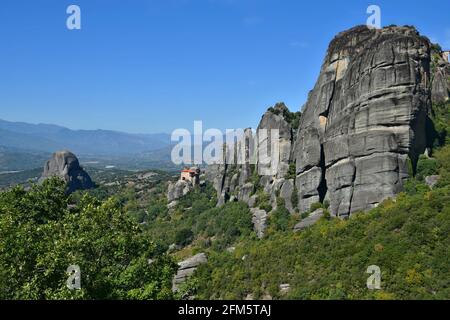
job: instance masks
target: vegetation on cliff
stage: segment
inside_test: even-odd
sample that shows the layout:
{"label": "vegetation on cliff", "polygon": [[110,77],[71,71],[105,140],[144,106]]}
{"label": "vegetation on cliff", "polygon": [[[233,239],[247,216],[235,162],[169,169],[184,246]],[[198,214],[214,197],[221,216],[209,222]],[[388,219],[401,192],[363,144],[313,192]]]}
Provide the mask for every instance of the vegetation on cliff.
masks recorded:
{"label": "vegetation on cliff", "polygon": [[[450,145],[436,153],[440,178],[438,185],[432,190],[422,182],[414,179],[409,182],[409,191],[399,195],[396,199],[388,200],[369,212],[357,214],[349,220],[331,219],[322,218],[314,227],[295,235],[290,229],[279,228],[263,240],[246,239],[238,244],[234,252],[214,251],[209,252],[209,264],[200,267],[193,282],[196,286],[199,299],[243,299],[249,294],[255,298],[260,298],[268,294],[275,298],[300,299],[450,299],[450,264],[448,250],[450,243]],[[369,265],[376,265],[381,268],[382,290],[367,290],[366,283],[368,276],[365,271]],[[286,283],[291,285],[289,293],[282,294],[279,286]]]}

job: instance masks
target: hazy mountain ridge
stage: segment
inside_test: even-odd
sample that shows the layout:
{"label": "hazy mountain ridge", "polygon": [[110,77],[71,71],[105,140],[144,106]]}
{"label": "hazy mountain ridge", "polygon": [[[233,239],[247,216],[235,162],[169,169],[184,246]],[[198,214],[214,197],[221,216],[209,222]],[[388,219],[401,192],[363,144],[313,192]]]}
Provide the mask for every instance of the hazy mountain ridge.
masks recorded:
{"label": "hazy mountain ridge", "polygon": [[170,135],[165,133],[153,134],[131,134],[117,131],[107,130],[73,130],[60,126],[49,124],[31,124],[20,122],[13,122],[0,120],[0,146],[10,147],[36,151],[53,152],[56,150],[68,149],[78,154],[105,155],[127,155],[153,151],[163,149],[170,146]]}

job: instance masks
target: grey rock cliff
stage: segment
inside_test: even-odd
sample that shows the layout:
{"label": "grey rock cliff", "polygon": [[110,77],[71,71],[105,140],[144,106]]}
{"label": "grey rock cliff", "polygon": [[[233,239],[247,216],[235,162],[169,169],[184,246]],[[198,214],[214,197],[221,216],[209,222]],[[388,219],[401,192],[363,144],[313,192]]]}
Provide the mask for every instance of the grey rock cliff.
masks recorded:
{"label": "grey rock cliff", "polygon": [[443,58],[443,53],[438,49],[434,48],[432,51],[431,63],[432,81],[432,101],[437,104],[447,102],[450,98],[450,65],[449,61]]}
{"label": "grey rock cliff", "polygon": [[96,187],[95,186],[90,177],[79,164],[78,158],[74,154],[69,151],[60,151],[54,153],[49,161],[48,160],[44,167],[44,171],[40,180],[41,182],[48,178],[55,176],[62,178],[67,184],[67,192],[71,193],[77,190],[83,190]]}
{"label": "grey rock cliff", "polygon": [[403,181],[408,177],[407,162],[409,157],[414,165],[426,146],[426,135],[425,126],[430,108],[430,44],[428,40],[420,36],[415,29],[407,27],[391,27],[378,30],[371,30],[364,26],[354,28],[340,34],[331,42],[317,82],[306,103],[298,132],[296,150],[297,187],[299,191],[299,211],[306,211],[312,203],[320,201],[329,193],[331,214],[338,216],[347,216],[356,211],[369,209],[402,190]]}
{"label": "grey rock cliff", "polygon": [[[279,163],[274,173],[262,175],[260,171],[267,167],[264,156],[255,164],[210,166],[209,177],[218,193],[220,206],[230,199],[244,201],[252,207],[258,207],[258,198],[254,194],[262,191],[269,195],[270,205],[275,209],[279,198],[283,198],[286,208],[292,213],[303,213],[309,211],[312,204],[326,201],[330,203],[329,210],[332,216],[347,217],[356,212],[371,209],[386,199],[393,197],[402,191],[404,182],[409,176],[410,168],[415,169],[419,157],[426,149],[431,147],[432,135],[429,130],[432,103],[448,102],[450,89],[450,65],[442,57],[442,53],[412,27],[400,27],[392,26],[377,30],[359,26],[339,34],[331,41],[317,81],[302,109],[300,122],[294,126],[292,120],[293,115],[282,102],[270,108],[263,116],[257,129],[279,129]],[[254,143],[258,154],[264,147],[265,139],[258,138]],[[254,222],[260,220],[254,209]],[[251,137],[251,130],[246,130],[246,136]],[[269,153],[272,146],[269,142]]]}
{"label": "grey rock cliff", "polygon": [[312,226],[313,225],[319,221],[319,219],[323,217],[324,211],[323,209],[318,209],[312,213],[307,217],[305,218],[300,222],[294,226],[294,232],[297,232],[305,229]]}

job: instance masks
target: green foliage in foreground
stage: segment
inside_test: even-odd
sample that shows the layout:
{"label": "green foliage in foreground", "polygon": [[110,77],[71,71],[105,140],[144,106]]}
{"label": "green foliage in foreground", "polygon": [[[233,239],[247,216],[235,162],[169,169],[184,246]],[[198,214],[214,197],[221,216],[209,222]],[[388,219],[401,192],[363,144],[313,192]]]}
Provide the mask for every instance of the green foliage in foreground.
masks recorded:
{"label": "green foliage in foreground", "polygon": [[190,244],[193,241],[197,243],[202,243],[201,247],[210,245],[210,238],[214,237],[214,246],[220,248],[224,248],[243,236],[249,236],[252,232],[251,214],[248,207],[245,204],[236,202],[228,203],[224,206],[220,208],[216,208],[217,201],[215,191],[210,184],[196,189],[179,199],[178,204],[169,214],[166,208],[161,207],[162,200],[153,203],[148,210],[150,212],[156,212],[154,218],[146,222],[146,231],[149,237],[163,246],[167,248],[174,243],[183,246]]}
{"label": "green foliage in foreground", "polygon": [[[148,239],[137,224],[123,211],[117,201],[111,199],[101,202],[87,195],[83,197],[75,208],[70,209],[63,182],[56,179],[46,180],[43,185],[35,185],[29,192],[19,187],[0,194],[0,299],[172,299],[171,282],[176,266],[169,257],[156,254],[156,248]],[[65,272],[70,265],[78,265],[81,270],[81,290],[70,290],[65,287],[69,275]],[[150,257],[154,262],[149,264]]]}
{"label": "green foliage in foreground", "polygon": [[[385,298],[408,299],[450,299],[450,264],[448,250],[450,246],[450,208],[444,205],[450,203],[450,188],[446,187],[414,196],[403,194],[398,197],[397,201],[387,201],[383,205],[367,214],[360,214],[347,221],[335,219],[328,221],[324,219],[310,229],[298,234],[290,232],[276,234],[262,241],[248,240],[241,242],[234,253],[222,252],[210,252],[209,264],[201,267],[197,275],[199,285],[198,298],[231,299],[241,299],[251,292],[256,298],[268,293],[276,298],[283,298],[280,294],[279,285],[288,282],[291,286],[291,292],[285,298],[296,299],[381,299]],[[366,268],[371,265],[379,265],[382,272],[382,291],[371,291],[366,288]]]}
{"label": "green foliage in foreground", "polygon": [[[450,299],[450,145],[436,152],[437,170],[441,178],[437,187],[432,190],[418,180],[413,179],[409,182],[407,190],[394,200],[389,200],[367,213],[354,214],[350,220],[324,219],[311,228],[296,234],[290,232],[269,232],[269,236],[262,240],[247,238],[240,242],[234,252],[209,250],[209,264],[200,266],[193,281],[199,299],[243,299],[249,294],[258,299],[267,294],[279,299]],[[365,272],[371,264],[381,267],[382,277],[381,290],[368,290],[365,284],[369,275]],[[277,220],[276,229],[283,231],[287,223],[282,214],[270,218]],[[290,293],[283,295],[278,286],[286,283],[291,285]]]}

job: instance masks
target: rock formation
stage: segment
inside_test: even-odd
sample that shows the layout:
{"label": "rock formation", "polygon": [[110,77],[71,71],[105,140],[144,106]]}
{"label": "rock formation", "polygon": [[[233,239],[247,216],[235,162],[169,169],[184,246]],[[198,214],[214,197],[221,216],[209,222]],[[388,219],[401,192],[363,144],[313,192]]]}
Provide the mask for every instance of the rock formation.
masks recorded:
{"label": "rock formation", "polygon": [[[258,189],[262,189],[270,195],[272,206],[276,208],[276,194],[283,190],[283,198],[290,202],[290,196],[293,190],[293,181],[286,180],[293,154],[292,153],[294,138],[294,131],[292,127],[292,119],[286,119],[294,116],[283,103],[278,103],[264,114],[257,129],[259,130],[267,130],[267,136],[259,137],[255,136],[251,129],[244,130],[244,138],[235,145],[231,152],[234,152],[234,163],[226,162],[220,165],[212,165],[207,168],[206,173],[207,180],[211,181],[216,190],[219,201],[218,206],[222,205],[230,199],[242,201],[253,207],[257,201],[254,194]],[[278,130],[279,136],[278,144],[279,144],[277,167],[273,167],[268,156],[272,153],[270,140],[272,130]],[[252,154],[258,154],[257,163],[251,163]],[[273,174],[260,174],[266,170],[273,169]],[[245,148],[245,154],[243,157],[240,151]]]}
{"label": "rock formation", "polygon": [[49,161],[45,164],[44,171],[40,180],[41,182],[46,179],[55,176],[62,178],[67,184],[67,192],[71,193],[77,190],[83,190],[96,187],[95,186],[90,177],[79,164],[77,157],[69,151],[60,151],[54,153]]}
{"label": "rock formation", "polygon": [[[402,190],[404,182],[415,169],[419,157],[430,145],[431,136],[429,129],[432,104],[448,101],[450,94],[450,64],[444,60],[442,52],[412,27],[400,27],[392,26],[377,30],[360,26],[338,34],[330,44],[316,84],[302,110],[299,124],[292,122],[293,116],[282,102],[269,109],[262,118],[258,129],[279,129],[279,163],[275,173],[261,175],[261,169],[265,169],[264,156],[255,164],[246,163],[211,166],[207,169],[207,179],[212,182],[217,192],[220,206],[231,200],[243,201],[259,211],[261,191],[269,197],[271,207],[275,209],[281,197],[290,213],[301,213],[309,211],[313,203],[328,201],[331,216],[346,217],[357,211],[364,211],[376,206],[384,200],[393,197]],[[252,139],[252,130],[246,129],[244,140],[246,150],[251,150],[253,146],[259,152],[265,139]],[[259,229],[260,220],[254,217],[255,229]]]}
{"label": "rock formation", "polygon": [[324,210],[320,208],[321,209],[318,209],[313,212],[307,217],[294,226],[294,232],[300,231],[305,229],[315,224],[324,214]]}
{"label": "rock formation", "polygon": [[437,104],[447,102],[450,98],[450,64],[448,60],[444,59],[443,55],[441,50],[435,46],[432,50],[431,64],[432,80],[432,101]]}
{"label": "rock formation", "polygon": [[179,268],[173,280],[172,285],[172,291],[174,292],[178,291],[179,285],[183,283],[194,273],[198,266],[202,264],[207,263],[207,257],[205,253],[200,253],[183,261],[178,264]]}
{"label": "rock formation", "polygon": [[176,182],[169,182],[168,188],[167,195],[169,206],[173,206],[175,203],[175,201],[182,197],[194,189],[194,187],[200,185],[200,175],[201,171],[198,167],[193,167],[189,169],[186,168],[181,171],[180,179]]}
{"label": "rock formation", "polygon": [[261,209],[253,208],[251,208],[250,211],[252,214],[252,222],[254,226],[254,230],[259,238],[263,238],[265,233],[265,230],[267,226],[267,220],[268,216],[266,211]]}
{"label": "rock formation", "polygon": [[169,182],[167,194],[168,203],[170,204],[172,202],[182,197],[188,193],[193,189],[193,186],[191,182],[182,180],[180,180],[175,183]]}

